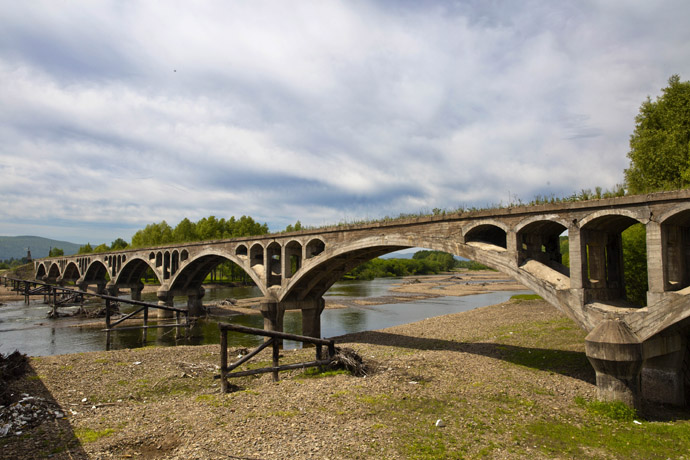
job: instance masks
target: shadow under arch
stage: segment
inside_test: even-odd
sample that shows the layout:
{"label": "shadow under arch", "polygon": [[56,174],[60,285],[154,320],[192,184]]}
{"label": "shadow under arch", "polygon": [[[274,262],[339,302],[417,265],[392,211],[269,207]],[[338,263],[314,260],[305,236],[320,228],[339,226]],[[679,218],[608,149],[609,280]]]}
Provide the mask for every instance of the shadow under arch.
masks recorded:
{"label": "shadow under arch", "polygon": [[132,257],[126,261],[114,278],[113,283],[118,286],[129,286],[141,284],[141,279],[149,268],[159,283],[161,283],[160,275],[156,269],[155,264],[141,257]]}
{"label": "shadow under arch", "polygon": [[204,281],[210,272],[220,264],[227,261],[232,262],[245,272],[261,290],[263,296],[267,295],[266,289],[257,274],[252,270],[247,270],[241,259],[231,254],[223,252],[205,252],[196,256],[194,259],[190,260],[182,266],[171,280],[169,290],[172,292],[183,292],[195,289],[200,289]]}

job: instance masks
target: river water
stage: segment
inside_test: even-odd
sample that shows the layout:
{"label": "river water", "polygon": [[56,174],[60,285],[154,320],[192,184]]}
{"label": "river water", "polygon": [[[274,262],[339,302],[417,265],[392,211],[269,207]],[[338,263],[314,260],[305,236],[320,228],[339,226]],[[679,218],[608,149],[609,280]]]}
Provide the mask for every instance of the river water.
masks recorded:
{"label": "river water", "polygon": [[[23,301],[9,302],[0,307],[0,353],[6,354],[18,350],[32,356],[40,356],[123,348],[132,348],[155,345],[160,346],[210,344],[219,343],[218,320],[258,328],[263,328],[263,317],[259,315],[239,315],[230,317],[201,319],[191,328],[187,338],[176,338],[177,332],[184,333],[184,329],[167,328],[149,329],[146,335],[146,342],[142,344],[142,332],[138,330],[127,330],[112,332],[109,345],[105,333],[98,327],[84,325],[85,320],[73,318],[47,319],[48,305],[42,303],[42,298],[36,298],[27,306]],[[511,295],[529,291],[499,291],[490,293],[461,297],[442,297],[410,302],[325,310],[321,315],[323,337],[332,337],[348,333],[379,329],[418,321],[431,317],[470,310],[482,306],[496,304],[509,299]],[[334,300],[351,300],[369,297],[387,296],[392,285],[401,283],[399,279],[386,278],[369,281],[347,281],[336,283],[327,293],[324,298]],[[203,300],[208,301],[230,298],[260,297],[260,291],[254,287],[208,289]],[[264,338],[233,333],[229,333],[229,345],[250,347],[258,345]],[[284,330],[289,333],[301,334],[301,313],[287,311],[284,320]],[[154,293],[143,296],[142,300],[157,301]],[[299,347],[298,343],[287,341],[283,346],[290,348]],[[182,298],[178,305],[186,305],[186,301]]]}

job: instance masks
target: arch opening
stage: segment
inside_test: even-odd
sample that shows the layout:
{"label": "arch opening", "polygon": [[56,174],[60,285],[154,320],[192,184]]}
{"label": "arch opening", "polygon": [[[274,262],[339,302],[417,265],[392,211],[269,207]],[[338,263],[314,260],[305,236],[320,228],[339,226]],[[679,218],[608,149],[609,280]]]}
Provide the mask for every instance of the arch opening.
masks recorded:
{"label": "arch opening", "polygon": [[621,215],[610,215],[597,218],[586,224],[581,230],[581,236],[584,252],[584,285],[587,302],[593,301],[612,302],[629,307],[642,306],[646,305],[647,281],[646,230],[645,226],[632,217]]}
{"label": "arch opening", "polygon": [[552,221],[535,221],[525,226],[517,232],[518,258],[518,264],[521,265],[532,259],[553,269],[566,276],[570,276],[569,263],[568,236],[564,236],[568,229],[561,223]]}
{"label": "arch opening", "polygon": [[285,247],[285,257],[286,259],[285,264],[284,277],[287,279],[291,278],[302,266],[302,246],[299,242],[295,241],[290,241]]}
{"label": "arch opening", "polygon": [[272,242],[266,247],[266,252],[268,264],[267,283],[269,287],[273,286],[280,285],[282,278],[281,274],[282,270],[281,263],[281,245],[277,242]]}
{"label": "arch opening", "polygon": [[664,291],[678,291],[690,286],[690,210],[685,210],[666,219],[661,225],[662,265],[663,265]]}
{"label": "arch opening", "polygon": [[318,239],[313,239],[307,243],[306,250],[306,258],[309,259],[318,255],[325,251],[325,244],[322,240]]}
{"label": "arch opening", "polygon": [[475,227],[468,231],[465,237],[465,243],[471,243],[490,244],[505,249],[507,248],[507,234],[503,229],[495,225],[489,224],[483,224]]}

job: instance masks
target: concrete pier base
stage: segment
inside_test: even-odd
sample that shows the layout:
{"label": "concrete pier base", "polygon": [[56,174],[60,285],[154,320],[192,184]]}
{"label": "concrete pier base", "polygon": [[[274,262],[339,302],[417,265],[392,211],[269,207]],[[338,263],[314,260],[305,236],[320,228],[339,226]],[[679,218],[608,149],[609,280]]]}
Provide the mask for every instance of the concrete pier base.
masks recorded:
{"label": "concrete pier base", "polygon": [[132,287],[130,288],[131,294],[131,299],[134,300],[141,301],[141,295],[144,287],[143,284],[138,286]]}
{"label": "concrete pier base", "polygon": [[621,401],[632,407],[640,408],[641,402],[641,372],[644,362],[643,358],[642,345],[623,322],[615,320],[605,320],[592,330],[585,339],[586,354],[596,373],[596,381],[598,389],[598,399],[605,401]]}
{"label": "concrete pier base", "polygon": [[187,309],[190,317],[198,317],[204,314],[203,306],[203,302],[202,300],[205,294],[205,291],[203,287],[199,287],[201,288],[194,290],[187,293],[188,298],[187,305]]}
{"label": "concrete pier base", "polygon": [[[167,306],[171,307],[174,306],[174,296],[166,291],[158,291],[157,296],[159,300],[157,305],[163,306]],[[159,309],[157,311],[157,318],[161,319],[164,318],[172,318],[175,313],[169,310]]]}
{"label": "concrete pier base", "polygon": [[314,299],[311,308],[301,308],[302,316],[302,335],[317,338],[321,338],[321,314],[325,306],[325,300],[321,297],[317,299]]}
{"label": "concrete pier base", "polygon": [[679,406],[684,406],[686,402],[686,392],[684,366],[687,350],[687,338],[678,333],[671,333],[658,336],[644,342],[644,354],[647,358],[641,372],[642,388],[642,395],[645,400]]}
{"label": "concrete pier base", "polygon": [[[264,319],[264,330],[283,332],[283,322],[285,310],[283,306],[277,302],[273,301],[262,301],[260,304],[260,310]],[[279,344],[282,346],[282,339]],[[268,341],[268,338],[264,339]]]}

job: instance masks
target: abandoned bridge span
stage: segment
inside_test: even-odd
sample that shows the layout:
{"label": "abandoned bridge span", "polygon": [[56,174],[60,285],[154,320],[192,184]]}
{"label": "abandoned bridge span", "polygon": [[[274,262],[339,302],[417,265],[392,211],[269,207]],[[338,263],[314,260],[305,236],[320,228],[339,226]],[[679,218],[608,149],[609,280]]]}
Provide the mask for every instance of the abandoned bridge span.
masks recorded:
{"label": "abandoned bridge span", "polygon": [[[171,305],[175,296],[186,296],[190,315],[200,312],[204,290],[201,283],[218,264],[229,260],[241,267],[263,292],[261,307],[266,329],[281,330],[285,310],[302,310],[303,334],[320,338],[320,316],[324,306],[323,294],[342,276],[363,262],[400,249],[419,247],[443,251],[479,262],[510,276],[544,298],[588,332],[585,342],[586,353],[595,370],[600,397],[639,405],[641,398],[684,406],[690,399],[690,296],[690,190],[597,200],[506,208],[276,234],[35,260],[36,277],[44,281],[76,284],[83,289],[92,286],[115,295],[122,289],[131,289],[132,299],[140,299],[143,275],[150,269],[161,283],[157,293],[160,304]],[[638,222],[646,231],[648,286],[646,307],[631,304],[626,297],[621,233]],[[563,264],[558,236],[568,233],[569,267]]]}

